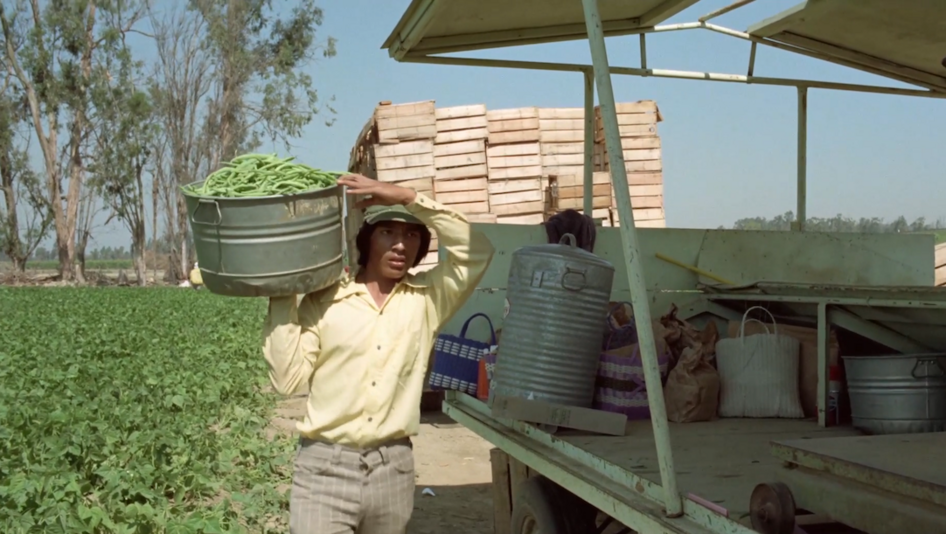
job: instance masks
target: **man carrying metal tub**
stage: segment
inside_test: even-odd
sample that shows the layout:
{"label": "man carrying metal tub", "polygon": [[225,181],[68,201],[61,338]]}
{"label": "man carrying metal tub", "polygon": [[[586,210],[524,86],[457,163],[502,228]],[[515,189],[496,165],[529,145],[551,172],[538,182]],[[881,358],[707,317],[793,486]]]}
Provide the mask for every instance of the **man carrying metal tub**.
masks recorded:
{"label": "man carrying metal tub", "polygon": [[[424,378],[436,334],[472,293],[490,264],[494,248],[485,235],[472,229],[465,216],[413,190],[354,174],[338,179],[350,195],[367,195],[355,208],[365,208],[365,222],[357,236],[358,270],[327,289],[303,296],[271,298],[264,328],[263,350],[275,388],[284,395],[308,391],[306,418],[298,425],[302,437],[295,462],[290,503],[290,533],[295,534],[403,534],[412,514],[414,497],[414,460],[410,438],[418,432]],[[407,272],[425,256],[432,236],[428,227],[434,229],[448,256],[430,271],[414,275]]]}

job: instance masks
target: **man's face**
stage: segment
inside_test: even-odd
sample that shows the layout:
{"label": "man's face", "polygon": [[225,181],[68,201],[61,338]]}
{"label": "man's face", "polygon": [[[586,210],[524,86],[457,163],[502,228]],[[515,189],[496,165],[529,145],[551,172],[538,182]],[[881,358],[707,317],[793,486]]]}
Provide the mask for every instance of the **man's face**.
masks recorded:
{"label": "man's face", "polygon": [[391,221],[385,221],[377,224],[371,236],[370,245],[369,262],[374,271],[389,279],[399,279],[406,275],[420,252],[420,248],[422,236],[421,229],[418,225]]}

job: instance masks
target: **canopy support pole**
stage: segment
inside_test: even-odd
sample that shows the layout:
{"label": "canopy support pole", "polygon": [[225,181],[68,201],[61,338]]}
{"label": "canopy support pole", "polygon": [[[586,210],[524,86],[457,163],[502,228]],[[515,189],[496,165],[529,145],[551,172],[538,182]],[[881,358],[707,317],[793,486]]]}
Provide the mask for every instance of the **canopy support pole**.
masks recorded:
{"label": "canopy support pole", "polygon": [[595,122],[594,105],[594,93],[595,87],[593,69],[588,69],[583,72],[584,80],[584,95],[585,99],[584,106],[584,137],[584,160],[583,191],[584,197],[583,202],[584,214],[593,218],[593,178]]}
{"label": "canopy support pole", "polygon": [[807,87],[798,87],[798,111],[797,138],[797,200],[795,230],[800,231],[805,231],[807,224],[807,112],[808,106]]}
{"label": "canopy support pole", "polygon": [[620,229],[633,310],[642,360],[662,488],[664,492],[665,512],[668,517],[678,517],[683,515],[682,499],[677,487],[671,442],[661,379],[657,362],[657,355],[643,265],[641,260],[640,245],[634,220],[620,134],[603,30],[598,7],[598,0],[582,0],[586,25],[605,136],[612,181],[615,191],[620,219]]}

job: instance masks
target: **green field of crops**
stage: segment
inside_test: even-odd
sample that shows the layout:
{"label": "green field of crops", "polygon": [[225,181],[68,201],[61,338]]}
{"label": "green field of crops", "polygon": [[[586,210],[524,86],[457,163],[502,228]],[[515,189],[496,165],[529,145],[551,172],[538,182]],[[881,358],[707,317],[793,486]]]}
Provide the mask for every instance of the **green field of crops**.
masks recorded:
{"label": "green field of crops", "polygon": [[192,533],[287,532],[288,499],[293,443],[288,437],[267,440],[265,429],[278,397],[266,392],[267,374],[259,343],[265,300],[215,297],[207,292],[160,289],[0,288],[0,533]]}
{"label": "green field of crops", "polygon": [[[129,270],[133,269],[133,264],[131,260],[87,260],[86,265],[86,270],[115,270],[122,269]],[[59,260],[31,260],[26,263],[26,268],[30,270],[57,270],[59,266]],[[12,263],[5,261],[0,261],[0,269],[5,268],[9,269],[12,268]]]}

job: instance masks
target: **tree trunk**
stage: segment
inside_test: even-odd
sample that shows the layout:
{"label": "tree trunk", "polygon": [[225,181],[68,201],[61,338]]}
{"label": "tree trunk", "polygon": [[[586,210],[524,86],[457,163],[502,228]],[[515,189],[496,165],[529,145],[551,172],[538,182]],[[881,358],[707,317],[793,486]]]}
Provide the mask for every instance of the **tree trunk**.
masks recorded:
{"label": "tree trunk", "polygon": [[[157,274],[158,262],[158,223],[159,201],[159,180],[154,173],[152,176],[152,264],[153,279],[156,284],[159,276]],[[158,165],[163,165],[163,162],[159,162]]]}
{"label": "tree trunk", "polygon": [[9,154],[0,154],[0,189],[3,193],[5,201],[5,221],[0,221],[0,245],[2,245],[2,252],[7,255],[13,264],[15,271],[21,272],[25,271],[26,256],[21,243],[13,169]]}

